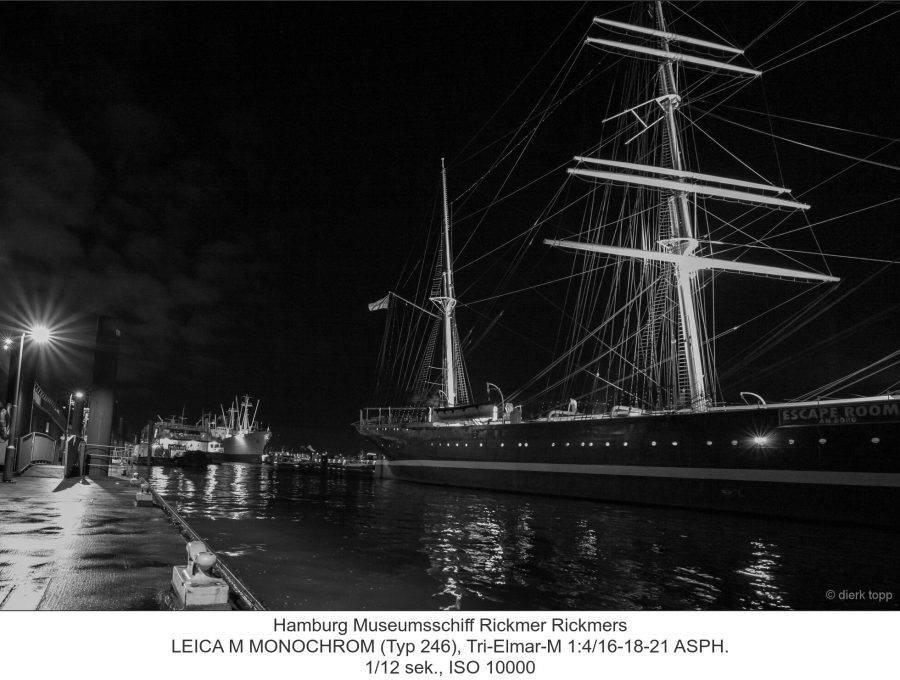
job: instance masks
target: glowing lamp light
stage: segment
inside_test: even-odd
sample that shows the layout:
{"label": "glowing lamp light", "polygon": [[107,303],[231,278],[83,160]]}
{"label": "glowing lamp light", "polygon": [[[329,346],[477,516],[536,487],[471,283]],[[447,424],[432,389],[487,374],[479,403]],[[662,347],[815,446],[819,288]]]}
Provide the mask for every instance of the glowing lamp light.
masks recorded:
{"label": "glowing lamp light", "polygon": [[51,331],[46,326],[38,325],[32,329],[31,334],[32,339],[39,344],[47,344],[51,339]]}
{"label": "glowing lamp light", "polygon": [[754,436],[753,441],[756,445],[761,446],[766,444],[768,440],[767,437],[761,436]]}

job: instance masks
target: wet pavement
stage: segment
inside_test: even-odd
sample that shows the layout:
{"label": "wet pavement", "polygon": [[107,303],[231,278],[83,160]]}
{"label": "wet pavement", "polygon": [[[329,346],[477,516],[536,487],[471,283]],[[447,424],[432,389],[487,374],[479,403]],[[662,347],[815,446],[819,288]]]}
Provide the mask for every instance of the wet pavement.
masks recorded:
{"label": "wet pavement", "polygon": [[0,483],[0,610],[150,610],[167,609],[172,566],[186,563],[185,542],[178,530],[159,507],[136,507],[134,501],[137,490],[126,477],[113,474],[108,477],[63,479],[61,466],[35,466],[11,483]]}

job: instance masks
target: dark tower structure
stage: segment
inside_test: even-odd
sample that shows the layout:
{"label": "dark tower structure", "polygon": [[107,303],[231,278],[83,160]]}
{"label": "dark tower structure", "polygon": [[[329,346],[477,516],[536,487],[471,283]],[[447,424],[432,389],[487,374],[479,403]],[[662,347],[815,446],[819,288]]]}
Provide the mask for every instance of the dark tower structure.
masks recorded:
{"label": "dark tower structure", "polygon": [[101,316],[98,320],[93,372],[93,382],[90,394],[90,413],[87,425],[86,440],[89,459],[89,476],[108,476],[111,449],[110,438],[113,425],[118,353],[121,333],[116,318]]}

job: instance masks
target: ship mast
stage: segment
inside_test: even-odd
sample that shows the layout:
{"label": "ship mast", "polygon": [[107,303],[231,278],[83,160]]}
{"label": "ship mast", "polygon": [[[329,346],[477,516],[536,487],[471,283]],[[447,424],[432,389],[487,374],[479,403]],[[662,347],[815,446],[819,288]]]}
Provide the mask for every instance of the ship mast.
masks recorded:
{"label": "ship mast", "polygon": [[[638,249],[567,240],[544,239],[544,243],[552,246],[665,264],[671,267],[677,292],[679,361],[684,361],[687,394],[691,411],[707,411],[710,404],[710,383],[703,361],[704,336],[698,306],[700,298],[698,276],[699,270],[716,270],[817,282],[837,282],[837,278],[813,272],[705,257],[696,254],[698,243],[691,213],[689,196],[701,196],[773,208],[805,210],[811,206],[780,196],[790,191],[779,186],[686,171],[676,112],[681,103],[675,73],[674,62],[735,75],[757,77],[762,72],[721,61],[671,51],[670,43],[698,46],[732,55],[744,54],[737,48],[669,32],[662,11],[662,1],[655,3],[656,29],[596,17],[594,24],[658,40],[659,49],[636,43],[587,37],[586,44],[616,53],[659,60],[659,94],[655,98],[632,107],[605,120],[634,115],[643,127],[626,144],[658,123],[664,123],[669,164],[658,166],[579,156],[574,159],[580,166],[566,170],[570,175],[600,181],[659,190],[670,227],[668,234],[658,237],[655,249]],[[636,110],[661,112],[661,117],[652,123],[644,123]],[[592,169],[584,165],[605,167],[611,169]]]}
{"label": "ship mast", "polygon": [[[697,271],[676,265],[675,274],[681,322],[681,341],[686,362],[691,408],[696,411],[706,411],[709,404],[709,399],[701,354],[701,349],[704,344],[694,299],[697,294]],[[684,172],[683,152],[681,148],[679,131],[675,119],[675,112],[680,102],[672,58],[667,58],[660,65],[660,104],[664,112],[672,167],[677,172]],[[668,197],[668,206],[673,238],[660,241],[663,251],[689,257],[699,245],[695,237],[686,191],[675,191]],[[656,19],[663,51],[671,55],[669,44],[670,40],[662,10],[662,1],[656,1]]]}
{"label": "ship mast", "polygon": [[454,342],[454,312],[456,304],[452,265],[452,255],[450,237],[450,228],[446,170],[443,157],[442,160],[443,216],[443,234],[444,268],[442,275],[442,295],[430,298],[442,311],[444,319],[444,382],[446,401],[448,407],[456,406],[457,400],[457,389]]}

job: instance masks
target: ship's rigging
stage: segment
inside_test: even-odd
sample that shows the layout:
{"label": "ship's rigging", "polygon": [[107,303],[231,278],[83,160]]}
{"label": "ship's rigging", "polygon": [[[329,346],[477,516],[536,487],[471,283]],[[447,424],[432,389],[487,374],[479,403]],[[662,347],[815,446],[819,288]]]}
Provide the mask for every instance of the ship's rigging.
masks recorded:
{"label": "ship's rigging", "polygon": [[[567,290],[558,302],[570,330],[560,332],[555,359],[511,394],[513,398],[527,395],[554,408],[574,397],[598,410],[624,404],[647,411],[705,410],[723,397],[715,370],[716,343],[728,330],[717,330],[712,308],[715,280],[721,272],[739,273],[824,284],[838,282],[821,262],[815,269],[796,252],[752,262],[745,256],[762,247],[767,257],[777,252],[771,243],[789,227],[784,227],[788,213],[804,211],[810,207],[778,183],[771,182],[717,141],[751,176],[732,178],[696,170],[695,153],[687,148],[687,137],[707,136],[705,118],[719,115],[715,106],[692,109],[692,103],[726,92],[726,99],[755,80],[761,71],[733,63],[743,52],[720,41],[696,39],[671,31],[663,19],[662,3],[653,3],[653,27],[598,17],[594,24],[604,37],[588,37],[584,44],[615,60],[631,60],[629,76],[617,85],[622,105],[606,114],[603,123],[618,126],[577,157],[564,185],[514,246],[513,264],[521,264],[524,244],[535,241],[577,252]],[[454,279],[450,213],[443,170],[440,232],[428,298],[440,314],[429,313],[426,300],[412,301],[395,292],[388,295],[387,331],[382,349],[382,385],[399,380],[405,387],[391,396],[401,404],[424,406],[451,406],[473,402],[455,317],[465,298],[458,302]],[[579,223],[559,216],[580,205],[584,209]],[[403,344],[388,337],[402,328],[413,340]],[[584,78],[571,90],[555,87],[561,101],[583,86]],[[686,69],[703,74],[684,86]],[[507,288],[517,279],[506,273],[501,277]],[[534,110],[554,111],[556,101]],[[723,211],[714,206],[723,200],[730,203]],[[497,324],[496,311],[485,322]],[[652,90],[637,83],[653,82]],[[519,148],[512,140],[506,148]]]}

